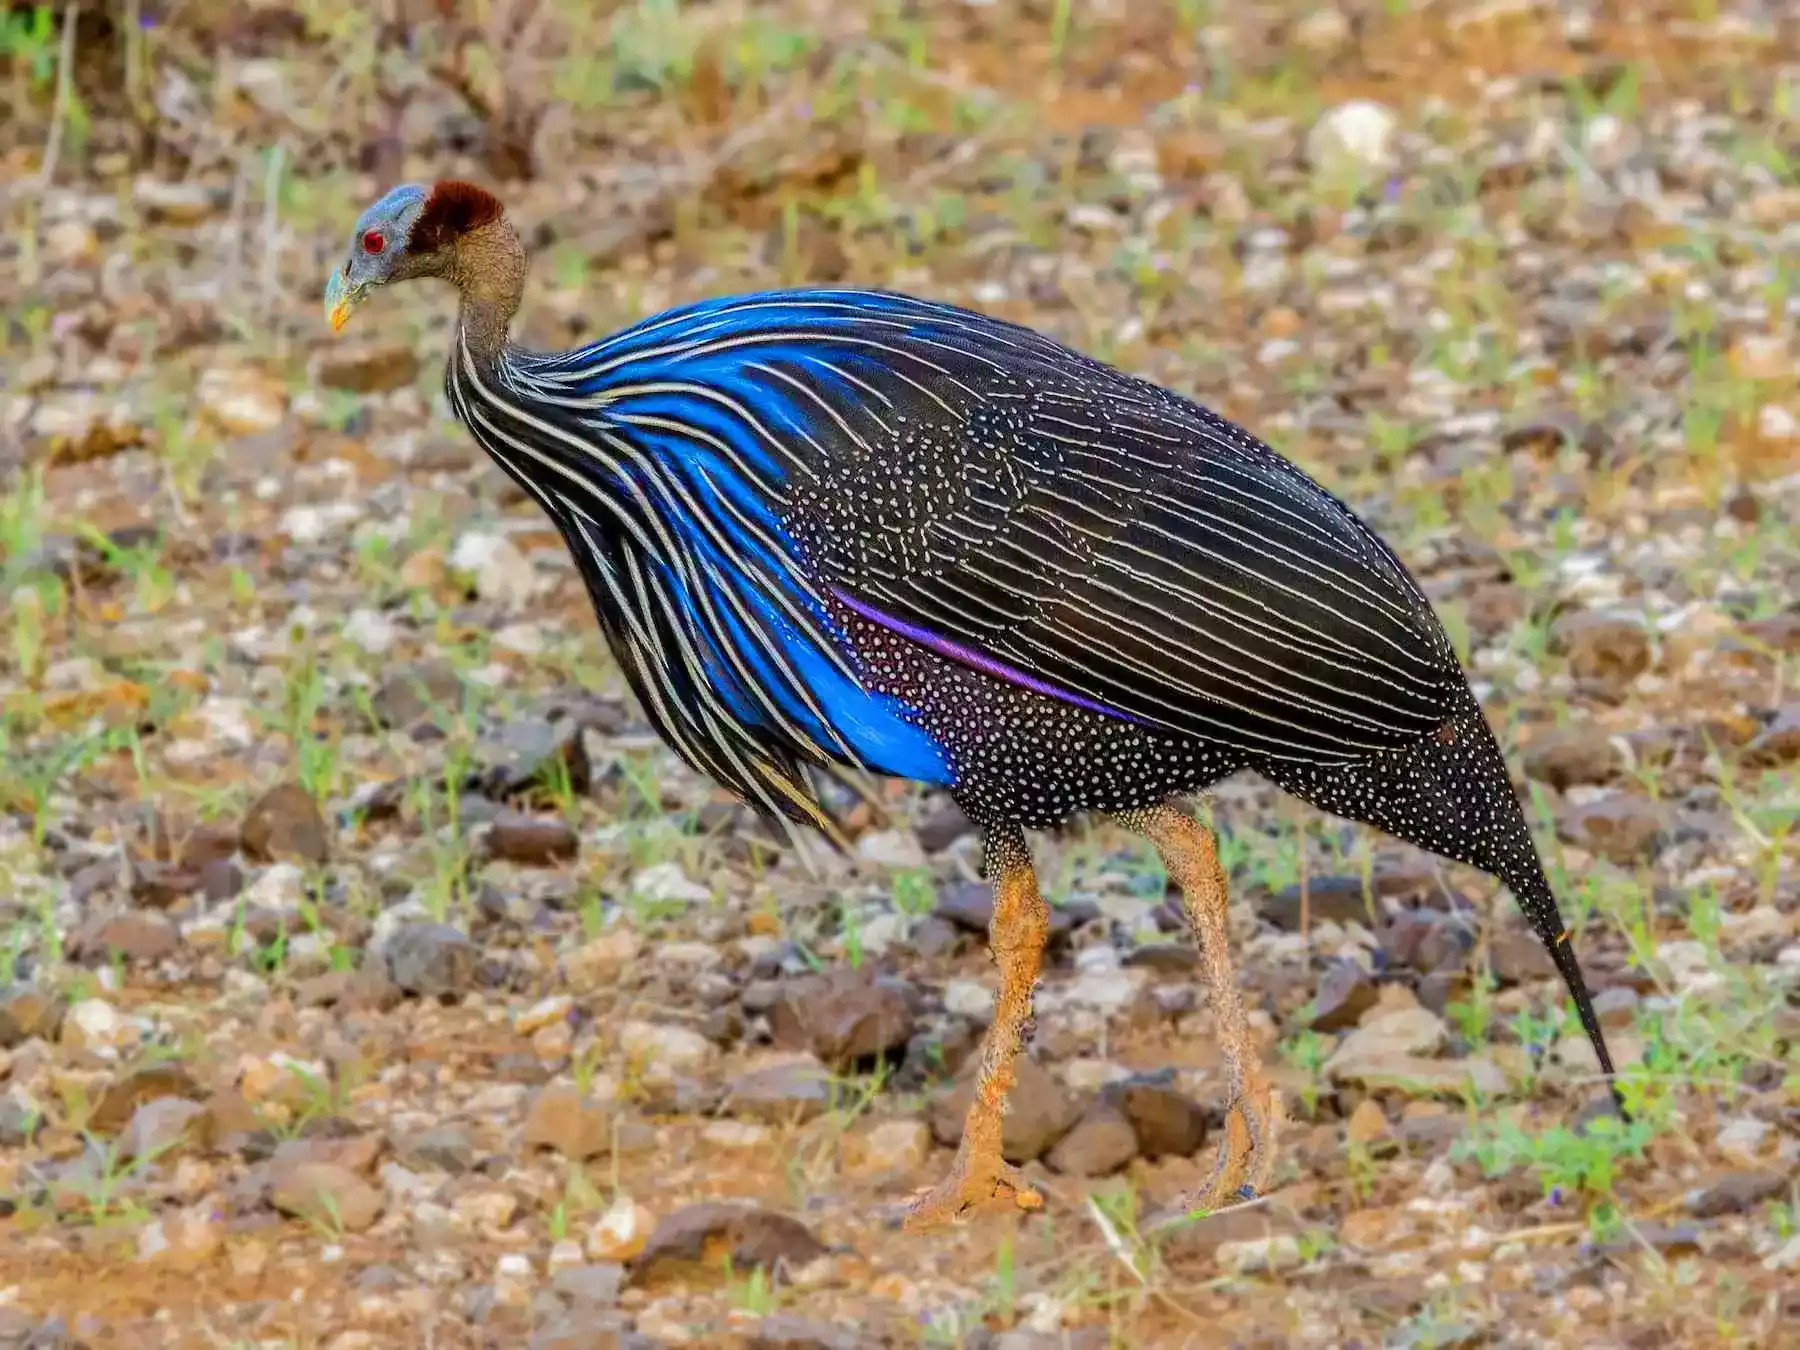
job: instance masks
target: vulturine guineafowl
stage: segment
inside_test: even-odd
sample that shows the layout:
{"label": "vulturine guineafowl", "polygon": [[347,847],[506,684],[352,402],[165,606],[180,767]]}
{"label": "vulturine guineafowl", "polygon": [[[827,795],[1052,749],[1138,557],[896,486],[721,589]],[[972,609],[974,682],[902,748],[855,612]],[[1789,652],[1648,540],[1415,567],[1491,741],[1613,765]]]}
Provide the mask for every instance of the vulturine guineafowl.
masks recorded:
{"label": "vulturine guineafowl", "polygon": [[1343,503],[1255,437],[1197,404],[1017,326],[944,304],[870,290],[793,290],[711,300],[663,313],[575,351],[540,354],[507,341],[526,275],[526,252],[497,200],[479,186],[449,181],[395,188],[365,212],[325,297],[335,330],[376,285],[419,277],[443,277],[462,293],[447,376],[450,403],[479,443],[553,519],[578,563],[611,650],[657,730],[682,758],[770,816],[837,835],[808,770],[841,765],[942,786],[985,833],[984,867],[997,889],[990,938],[1002,981],[953,1173],[912,1207],[915,1230],[1004,1194],[1026,1209],[1042,1202],[1001,1153],[1001,1121],[1049,925],[1023,832],[1100,811],[1147,835],[1180,888],[1204,964],[1229,1078],[1230,1125],[1216,1167],[1188,1205],[1210,1207],[1268,1184],[1279,1104],[1256,1063],[1227,945],[1225,877],[1210,834],[1173,802],[1247,766],[1304,800],[1489,872],[1510,887],[1565,979],[1604,1071],[1612,1062],[1503,757],[1431,605],[1393,551]]}

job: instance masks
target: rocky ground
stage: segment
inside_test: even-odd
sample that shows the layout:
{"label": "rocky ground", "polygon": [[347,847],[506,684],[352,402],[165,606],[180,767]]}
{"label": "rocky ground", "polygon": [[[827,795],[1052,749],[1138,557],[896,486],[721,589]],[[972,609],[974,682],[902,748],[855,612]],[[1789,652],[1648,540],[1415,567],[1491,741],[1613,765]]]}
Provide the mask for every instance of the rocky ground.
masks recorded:
{"label": "rocky ground", "polygon": [[[386,4],[120,1],[0,7],[0,630],[0,1345],[61,1346],[1538,1346],[1800,1345],[1800,787],[1800,386],[1800,27],[1781,3],[1168,3]],[[318,301],[358,211],[393,181],[453,173],[499,184],[537,250],[523,337],[561,347],[681,299],[801,280],[886,284],[1013,317],[1220,407],[1305,464],[1384,529],[1436,599],[1517,769],[1636,1110],[1621,1127],[1543,954],[1490,880],[1302,810],[1247,777],[1214,794],[1252,1018],[1290,1109],[1273,1196],[1161,1232],[1146,1220],[1209,1166],[1221,1103],[1206,997],[1153,855],[1100,824],[1036,842],[1057,936],[1007,1136],[1048,1205],[913,1239],[898,1213],[949,1165],[966,1062],[993,1002],[974,838],[952,806],[899,784],[845,802],[856,856],[806,863],[664,751],[621,685],[555,534],[450,421],[438,386],[450,297],[421,286],[379,297],[332,343]]]}

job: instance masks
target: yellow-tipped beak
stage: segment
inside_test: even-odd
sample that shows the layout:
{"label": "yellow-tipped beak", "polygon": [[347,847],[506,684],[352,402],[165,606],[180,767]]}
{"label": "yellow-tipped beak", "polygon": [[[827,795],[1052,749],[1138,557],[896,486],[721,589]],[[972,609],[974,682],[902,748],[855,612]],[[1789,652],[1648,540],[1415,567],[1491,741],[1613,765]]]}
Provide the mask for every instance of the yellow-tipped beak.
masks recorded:
{"label": "yellow-tipped beak", "polygon": [[341,332],[353,312],[361,302],[366,287],[347,285],[342,271],[332,273],[324,293],[328,320],[334,333]]}

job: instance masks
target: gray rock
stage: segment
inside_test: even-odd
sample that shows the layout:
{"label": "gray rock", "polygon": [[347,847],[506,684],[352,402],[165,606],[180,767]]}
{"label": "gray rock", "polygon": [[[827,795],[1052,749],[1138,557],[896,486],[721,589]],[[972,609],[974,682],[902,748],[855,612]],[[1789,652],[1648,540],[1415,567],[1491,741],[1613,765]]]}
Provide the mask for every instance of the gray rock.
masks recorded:
{"label": "gray rock", "polygon": [[371,705],[376,717],[384,726],[396,728],[409,727],[429,716],[436,708],[453,714],[459,711],[462,695],[462,679],[450,663],[440,659],[403,665],[383,678],[371,699]]}
{"label": "gray rock", "polygon": [[402,1164],[410,1168],[441,1171],[460,1176],[474,1166],[476,1151],[467,1130],[460,1126],[446,1124],[427,1128],[394,1141],[395,1155]]}
{"label": "gray rock", "polygon": [[1782,1171],[1771,1169],[1754,1169],[1731,1172],[1717,1178],[1704,1187],[1690,1191],[1685,1200],[1687,1211],[1696,1218],[1708,1219],[1752,1209],[1785,1193],[1798,1178]]}
{"label": "gray rock", "polygon": [[608,1306],[617,1303],[626,1275],[625,1267],[611,1262],[598,1262],[566,1268],[558,1271],[553,1275],[551,1283],[553,1290],[577,1305]]}
{"label": "gray rock", "polygon": [[393,984],[405,993],[428,997],[439,997],[457,994],[470,986],[474,972],[476,953],[474,946],[460,930],[444,923],[424,922],[403,925],[390,938],[385,949],[388,972]]}
{"label": "gray rock", "polygon": [[831,1106],[833,1090],[830,1072],[822,1062],[809,1058],[750,1071],[731,1080],[726,1087],[722,1108],[737,1115],[778,1124],[811,1120],[823,1114]]}
{"label": "gray rock", "polygon": [[551,786],[557,778],[566,775],[578,794],[587,792],[591,773],[578,722],[573,719],[524,718],[507,724],[477,744],[475,755],[479,767],[474,785],[497,802],[533,787]]}
{"label": "gray rock", "polygon": [[[1380,911],[1366,898],[1363,878],[1359,875],[1327,875],[1309,878],[1306,890],[1306,908],[1311,923],[1327,920],[1339,923],[1354,921],[1371,927],[1374,922],[1370,914],[1379,915]],[[1256,904],[1257,912],[1283,931],[1298,932],[1301,925],[1301,888],[1296,884]]]}

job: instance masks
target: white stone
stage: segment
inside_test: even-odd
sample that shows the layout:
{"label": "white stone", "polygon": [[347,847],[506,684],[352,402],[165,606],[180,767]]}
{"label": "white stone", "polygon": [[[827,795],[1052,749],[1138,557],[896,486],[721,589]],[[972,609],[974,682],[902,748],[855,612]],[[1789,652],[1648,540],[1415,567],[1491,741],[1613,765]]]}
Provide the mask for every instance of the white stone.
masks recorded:
{"label": "white stone", "polygon": [[1762,405],[1758,412],[1758,432],[1763,439],[1774,441],[1785,441],[1800,438],[1800,418],[1784,406],[1776,404]]}
{"label": "white stone", "polygon": [[1398,120],[1392,110],[1372,100],[1352,100],[1329,110],[1321,116],[1308,134],[1306,145],[1307,156],[1315,171],[1331,177],[1370,176],[1387,168],[1393,163]]}
{"label": "white stone", "polygon": [[1753,1116],[1741,1115],[1728,1120],[1720,1129],[1715,1141],[1720,1151],[1735,1161],[1746,1164],[1757,1163],[1763,1146],[1769,1135],[1771,1128],[1767,1122]]}
{"label": "white stone", "polygon": [[946,1011],[952,1014],[984,1025],[991,1020],[996,998],[994,991],[971,979],[953,979],[946,984],[943,995],[943,1000]]}
{"label": "white stone", "polygon": [[357,608],[346,620],[340,633],[344,640],[371,655],[379,655],[389,650],[397,639],[398,631],[394,623],[382,612],[366,608]]}
{"label": "white stone", "polygon": [[652,1075],[696,1072],[708,1066],[719,1054],[717,1047],[696,1032],[680,1026],[631,1020],[619,1028],[619,1046],[628,1058],[644,1063]]}
{"label": "white stone", "polygon": [[280,427],[286,414],[287,400],[285,388],[270,376],[249,368],[212,367],[202,373],[196,389],[197,406],[202,415],[228,434],[246,436],[267,433]]}
{"label": "white stone", "polygon": [[630,884],[631,895],[637,900],[655,903],[677,902],[690,904],[708,902],[713,898],[710,889],[692,880],[678,862],[668,861],[642,869],[634,875]]}
{"label": "white stone", "polygon": [[862,1174],[912,1171],[925,1163],[931,1148],[930,1128],[923,1122],[916,1120],[887,1120],[874,1125],[864,1133],[851,1135],[846,1142],[846,1162],[849,1170]]}
{"label": "white stone", "polygon": [[915,834],[908,830],[889,830],[866,833],[857,840],[856,850],[859,860],[879,866],[899,870],[926,866],[927,860]]}
{"label": "white stone", "polygon": [[332,503],[295,505],[284,511],[278,523],[278,531],[296,543],[304,544],[315,543],[335,535],[361,516],[361,508],[351,500]]}
{"label": "white stone", "polygon": [[263,908],[277,914],[295,913],[305,901],[304,873],[301,867],[293,863],[281,862],[267,867],[243,893],[242,900],[249,905]]}
{"label": "white stone", "polygon": [[496,1262],[493,1279],[494,1302],[503,1306],[522,1307],[529,1301],[534,1280],[534,1271],[529,1257],[520,1252],[509,1252],[500,1256]]}
{"label": "white stone", "polygon": [[707,1144],[728,1149],[750,1149],[760,1147],[768,1143],[773,1134],[768,1127],[757,1123],[732,1119],[720,1119],[708,1123],[702,1131],[701,1139]]}
{"label": "white stone", "polygon": [[106,1000],[89,998],[75,1003],[67,1010],[62,1027],[60,1039],[64,1045],[79,1049],[99,1050],[114,1048],[125,1038],[127,1023]]}
{"label": "white stone", "polygon": [[530,561],[519,548],[503,535],[476,531],[465,534],[458,539],[447,563],[453,570],[472,576],[477,595],[511,608],[521,607],[533,597],[537,590],[538,578]]}

